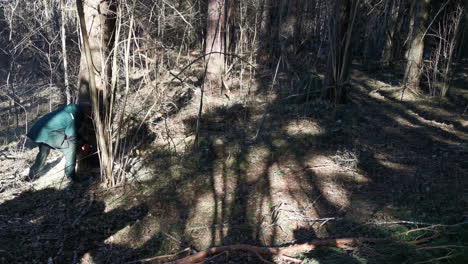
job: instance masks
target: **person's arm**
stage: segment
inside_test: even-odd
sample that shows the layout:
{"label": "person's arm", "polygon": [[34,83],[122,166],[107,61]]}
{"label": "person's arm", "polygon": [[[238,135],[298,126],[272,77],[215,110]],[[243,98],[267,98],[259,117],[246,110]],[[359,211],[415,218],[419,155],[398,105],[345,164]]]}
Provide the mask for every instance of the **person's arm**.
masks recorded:
{"label": "person's arm", "polygon": [[77,132],[77,126],[75,120],[72,120],[68,126],[67,126],[65,130],[66,140],[67,140],[72,144],[76,144],[78,143]]}

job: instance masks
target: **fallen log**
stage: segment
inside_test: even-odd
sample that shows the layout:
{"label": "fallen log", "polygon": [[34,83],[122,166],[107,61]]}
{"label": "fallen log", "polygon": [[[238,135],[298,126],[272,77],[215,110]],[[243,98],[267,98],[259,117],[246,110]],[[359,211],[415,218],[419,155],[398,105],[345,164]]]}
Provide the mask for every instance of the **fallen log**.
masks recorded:
{"label": "fallen log", "polygon": [[[211,258],[215,258],[218,256],[231,251],[242,251],[254,253],[265,263],[273,263],[261,257],[264,256],[279,257],[294,262],[300,263],[303,261],[290,257],[293,255],[310,251],[320,247],[333,247],[345,249],[352,249],[352,246],[362,243],[372,243],[387,242],[416,231],[431,231],[435,233],[432,236],[420,238],[420,239],[409,241],[397,241],[400,243],[405,243],[413,245],[420,245],[436,239],[442,234],[439,228],[459,227],[468,224],[468,222],[467,221],[452,225],[436,224],[425,227],[413,229],[384,238],[367,238],[363,237],[357,238],[343,238],[316,240],[301,244],[295,244],[283,247],[266,247],[249,245],[245,244],[229,245],[209,248],[191,255],[175,260],[163,263],[165,264],[186,264],[203,263]],[[176,257],[176,255],[161,256],[156,258]],[[138,260],[141,262],[147,262],[144,260]],[[155,258],[150,259],[155,261]]]}
{"label": "fallen log", "polygon": [[[173,261],[164,263],[167,264],[190,264],[203,262],[203,261],[212,256],[229,251],[244,251],[251,252],[259,256],[264,256],[285,257],[290,259],[292,255],[313,250],[319,247],[328,246],[346,249],[348,249],[353,245],[364,242],[375,242],[388,240],[388,238],[377,239],[373,238],[340,238],[336,239],[315,240],[301,244],[296,244],[284,247],[264,247],[242,244],[222,246],[209,248],[192,255]],[[267,261],[263,259],[264,262],[271,263]]]}

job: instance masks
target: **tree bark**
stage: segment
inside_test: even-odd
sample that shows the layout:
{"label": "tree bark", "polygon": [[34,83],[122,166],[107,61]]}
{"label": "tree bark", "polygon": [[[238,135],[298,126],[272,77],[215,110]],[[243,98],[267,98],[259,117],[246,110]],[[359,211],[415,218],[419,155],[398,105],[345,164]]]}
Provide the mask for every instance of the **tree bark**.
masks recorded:
{"label": "tree bark", "polygon": [[65,9],[66,1],[62,0],[60,2],[60,12],[61,21],[60,25],[61,33],[62,53],[63,59],[64,81],[64,90],[66,98],[66,104],[70,104],[71,102],[71,92],[69,83],[68,72],[68,63],[67,54],[66,37],[65,20],[65,16],[66,12]]}
{"label": "tree bark", "polygon": [[410,30],[409,47],[407,53],[407,64],[405,74],[405,86],[412,89],[419,90],[419,86],[422,72],[421,70],[423,63],[424,40],[426,27],[425,26],[428,19],[428,6],[431,0],[420,0],[418,1],[414,1],[412,9],[412,14],[410,24]]}
{"label": "tree bark", "polygon": [[221,87],[221,80],[225,70],[225,55],[224,55],[226,47],[226,0],[208,0],[207,21],[206,37],[205,46],[205,53],[209,54],[206,58],[206,73],[205,80],[216,86],[214,87]]}
{"label": "tree bark", "polygon": [[269,54],[271,50],[272,44],[272,23],[273,9],[273,5],[276,5],[275,0],[263,0],[262,3],[261,16],[261,20],[259,24],[259,31],[260,35],[259,42],[259,47],[261,47],[258,54],[257,53],[258,58],[258,62],[262,65],[267,65],[269,58]]}
{"label": "tree bark", "polygon": [[271,0],[263,0],[262,3],[261,20],[260,27],[259,32],[260,30],[261,38],[263,39],[267,38],[270,34],[271,20]]}
{"label": "tree bark", "polygon": [[[106,62],[113,44],[113,34],[115,25],[116,11],[117,4],[116,0],[84,0],[83,3],[84,14],[87,27],[87,32],[89,39],[92,61],[93,59],[92,71],[94,72],[96,81],[96,88],[100,98],[100,102],[104,108],[108,105],[109,95],[109,83],[112,75],[110,64]],[[79,101],[90,102],[88,65],[83,51],[80,60],[80,68],[78,77]]]}
{"label": "tree bark", "polygon": [[[111,66],[107,57],[113,43],[113,36],[117,3],[115,0],[87,0],[83,6],[82,0],[76,0],[80,24],[81,34],[83,47],[81,55],[79,78],[78,82],[79,92],[79,102],[92,103],[93,107],[93,115],[95,131],[92,129],[85,130],[86,134],[81,136],[90,140],[97,140],[97,144],[99,151],[101,174],[103,180],[109,184],[113,182],[112,174],[113,162],[111,149],[112,145],[110,124],[106,121],[110,118],[109,105],[109,100],[110,96],[109,87],[109,82],[111,78]],[[80,160],[79,168],[92,166],[93,159]],[[83,124],[82,127],[94,127],[89,124]]]}

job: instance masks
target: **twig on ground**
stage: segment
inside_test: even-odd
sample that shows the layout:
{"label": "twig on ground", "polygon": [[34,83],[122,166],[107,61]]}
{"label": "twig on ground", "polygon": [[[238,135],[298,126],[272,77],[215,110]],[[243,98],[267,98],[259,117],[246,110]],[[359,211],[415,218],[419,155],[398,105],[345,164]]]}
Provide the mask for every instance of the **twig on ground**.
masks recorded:
{"label": "twig on ground", "polygon": [[288,261],[296,263],[301,263],[304,261],[300,259],[299,259],[284,255],[285,256],[282,256],[280,257]]}
{"label": "twig on ground", "polygon": [[169,238],[173,240],[181,245],[184,243],[180,240],[169,234],[165,232],[162,232],[162,234],[163,234]]}
{"label": "twig on ground", "polygon": [[368,222],[361,225],[387,225],[402,224],[417,225],[432,226],[437,225],[432,223],[419,222],[402,220],[400,221],[396,221],[378,222],[379,221],[372,222]]}
{"label": "twig on ground", "polygon": [[323,218],[311,218],[307,217],[303,216],[305,217],[290,217],[286,219],[289,220],[297,220],[307,222],[320,222],[325,223],[331,221],[337,221],[342,219],[337,217]]}
{"label": "twig on ground", "polygon": [[149,262],[159,260],[169,259],[174,258],[185,252],[189,252],[192,250],[189,248],[185,248],[185,249],[176,253],[168,255],[158,256],[149,258],[141,259],[129,262],[124,263],[126,264],[132,264]]}
{"label": "twig on ground", "polygon": [[202,226],[198,226],[186,229],[188,230],[186,231],[192,231],[196,230],[205,229],[216,227],[220,227],[229,226],[228,222],[223,224],[208,225]]}
{"label": "twig on ground", "polygon": [[434,246],[420,247],[415,250],[421,251],[424,250],[443,249],[451,250],[453,248],[468,248],[468,246],[456,245],[443,245],[439,246]]}

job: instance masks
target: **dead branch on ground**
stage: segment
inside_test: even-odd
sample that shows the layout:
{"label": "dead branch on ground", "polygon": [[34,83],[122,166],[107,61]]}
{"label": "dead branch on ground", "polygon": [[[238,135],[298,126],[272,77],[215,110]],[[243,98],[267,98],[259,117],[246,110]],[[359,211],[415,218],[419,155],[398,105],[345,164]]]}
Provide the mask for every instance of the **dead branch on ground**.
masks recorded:
{"label": "dead branch on ground", "polygon": [[[307,252],[315,249],[319,247],[334,247],[344,249],[351,249],[356,245],[364,243],[379,243],[388,242],[394,240],[403,243],[414,245],[419,245],[427,243],[438,238],[443,232],[437,228],[458,227],[467,223],[467,221],[452,225],[446,225],[438,224],[420,228],[413,229],[384,238],[370,238],[360,237],[352,238],[320,239],[301,244],[295,244],[283,247],[265,247],[242,244],[221,246],[209,248],[194,254],[169,262],[165,262],[165,264],[184,264],[203,263],[209,259],[231,251],[239,251],[250,252],[260,257],[261,260],[266,263],[272,263],[265,259],[261,256],[268,256],[280,258],[291,261],[298,260],[291,257],[297,254]],[[407,241],[399,240],[398,238],[417,231],[421,231],[423,230],[435,232],[432,236],[421,238],[415,240]]]}
{"label": "dead branch on ground", "polygon": [[235,251],[244,251],[253,253],[262,256],[266,256],[285,257],[289,259],[291,255],[292,255],[316,249],[317,247],[330,246],[339,248],[348,249],[353,245],[363,242],[376,242],[383,239],[365,238],[342,238],[336,239],[315,240],[302,244],[296,244],[285,247],[265,247],[248,245],[244,244],[232,245],[209,248],[194,254],[175,261],[168,262],[165,264],[186,264],[203,262],[210,257],[224,252]]}

